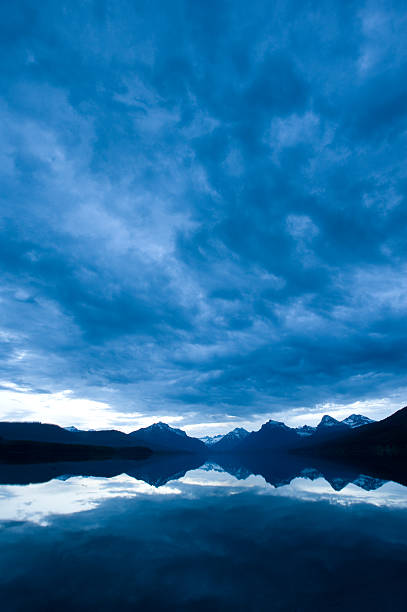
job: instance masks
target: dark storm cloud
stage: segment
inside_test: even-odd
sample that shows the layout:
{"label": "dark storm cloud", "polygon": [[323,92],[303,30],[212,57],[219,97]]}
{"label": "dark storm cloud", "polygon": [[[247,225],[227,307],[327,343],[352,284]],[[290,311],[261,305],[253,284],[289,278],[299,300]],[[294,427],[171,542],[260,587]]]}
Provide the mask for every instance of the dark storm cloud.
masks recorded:
{"label": "dark storm cloud", "polygon": [[4,58],[1,75],[1,217],[2,331],[0,347],[4,380],[47,390],[66,388],[101,399],[109,386],[109,401],[119,410],[166,411],[197,422],[233,415],[241,417],[324,401],[347,401],[387,395],[406,384],[406,205],[406,14],[402,4],[386,2],[301,4],[286,2],[185,2],[163,3],[102,2],[36,3],[26,1],[2,6],[0,41]]}

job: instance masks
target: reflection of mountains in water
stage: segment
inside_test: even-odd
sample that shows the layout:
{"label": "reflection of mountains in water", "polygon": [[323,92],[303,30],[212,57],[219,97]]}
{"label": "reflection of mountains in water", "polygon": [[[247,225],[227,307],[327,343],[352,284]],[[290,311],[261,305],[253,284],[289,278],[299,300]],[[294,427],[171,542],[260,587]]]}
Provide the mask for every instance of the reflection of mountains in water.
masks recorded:
{"label": "reflection of mountains in water", "polygon": [[365,490],[375,490],[382,486],[387,480],[363,473],[357,468],[318,459],[303,458],[295,458],[285,455],[276,455],[265,458],[257,455],[229,456],[222,455],[217,458],[217,462],[224,470],[239,479],[245,479],[251,475],[261,475],[265,481],[276,488],[290,484],[296,478],[301,477],[311,480],[323,478],[329,483],[334,490],[339,491],[349,484],[353,484]]}
{"label": "reflection of mountains in water", "polygon": [[[25,484],[46,482],[56,478],[68,478],[76,476],[89,476],[109,478],[124,474],[157,487],[181,478],[189,471],[200,468],[227,472],[239,480],[244,480],[251,475],[261,475],[272,487],[279,487],[290,484],[295,478],[300,477],[312,480],[323,477],[337,492],[352,483],[365,490],[372,491],[382,486],[387,480],[355,467],[343,466],[336,463],[315,459],[278,455],[265,458],[255,455],[234,456],[224,454],[214,457],[209,462],[205,456],[180,454],[176,455],[154,456],[145,460],[124,460],[116,459],[99,461],[67,462],[21,465],[0,464],[0,484]],[[388,478],[399,482],[398,478]]]}

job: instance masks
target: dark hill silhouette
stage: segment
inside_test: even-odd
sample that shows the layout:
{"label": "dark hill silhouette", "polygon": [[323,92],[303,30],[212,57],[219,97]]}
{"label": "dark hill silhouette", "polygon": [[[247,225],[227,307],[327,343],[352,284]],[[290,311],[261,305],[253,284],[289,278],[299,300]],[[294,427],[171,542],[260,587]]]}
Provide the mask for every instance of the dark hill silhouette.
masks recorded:
{"label": "dark hill silhouette", "polygon": [[11,440],[28,440],[42,442],[106,446],[134,446],[134,442],[128,438],[127,434],[114,430],[94,431],[68,430],[52,424],[21,422],[0,422],[0,437]]}
{"label": "dark hill silhouette", "polygon": [[4,439],[15,440],[26,440],[59,443],[67,443],[65,444],[75,443],[75,438],[70,431],[56,425],[39,423],[37,422],[0,422],[0,437]]}
{"label": "dark hill silhouette", "polygon": [[73,444],[24,440],[17,441],[0,439],[0,462],[25,464],[30,463],[39,463],[61,461],[84,461],[94,459],[108,459],[114,457],[119,457],[131,459],[144,459],[148,457],[152,454],[151,450],[142,446],[124,447],[102,446],[93,445]]}

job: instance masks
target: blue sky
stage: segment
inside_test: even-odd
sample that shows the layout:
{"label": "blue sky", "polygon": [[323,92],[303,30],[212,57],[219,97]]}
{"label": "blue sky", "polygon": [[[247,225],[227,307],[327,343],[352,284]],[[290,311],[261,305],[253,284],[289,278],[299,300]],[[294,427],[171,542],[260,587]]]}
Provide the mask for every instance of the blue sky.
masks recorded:
{"label": "blue sky", "polygon": [[346,416],[351,410],[382,417],[405,404],[407,356],[407,257],[405,196],[407,183],[407,14],[404,3],[391,2],[131,1],[17,2],[1,4],[0,201],[0,289],[1,418],[34,419],[91,427],[115,426],[127,430],[161,419],[200,434],[259,424],[271,416],[293,423],[313,422],[324,412]]}

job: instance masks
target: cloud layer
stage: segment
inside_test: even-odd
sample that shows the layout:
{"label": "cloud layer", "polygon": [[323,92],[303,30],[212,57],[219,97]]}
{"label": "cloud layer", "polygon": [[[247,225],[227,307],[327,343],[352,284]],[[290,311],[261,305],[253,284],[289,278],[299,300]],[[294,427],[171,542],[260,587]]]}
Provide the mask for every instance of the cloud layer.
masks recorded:
{"label": "cloud layer", "polygon": [[71,389],[76,396],[107,404],[115,414],[172,415],[190,424],[254,419],[270,413],[309,412],[319,402],[349,403],[402,396],[407,380],[407,295],[406,204],[407,55],[405,6],[396,2],[328,2],[315,6],[293,2],[259,2],[249,2],[20,2],[2,4],[0,21],[2,54],[0,121],[1,143],[0,343],[1,378],[33,393],[53,395]]}

